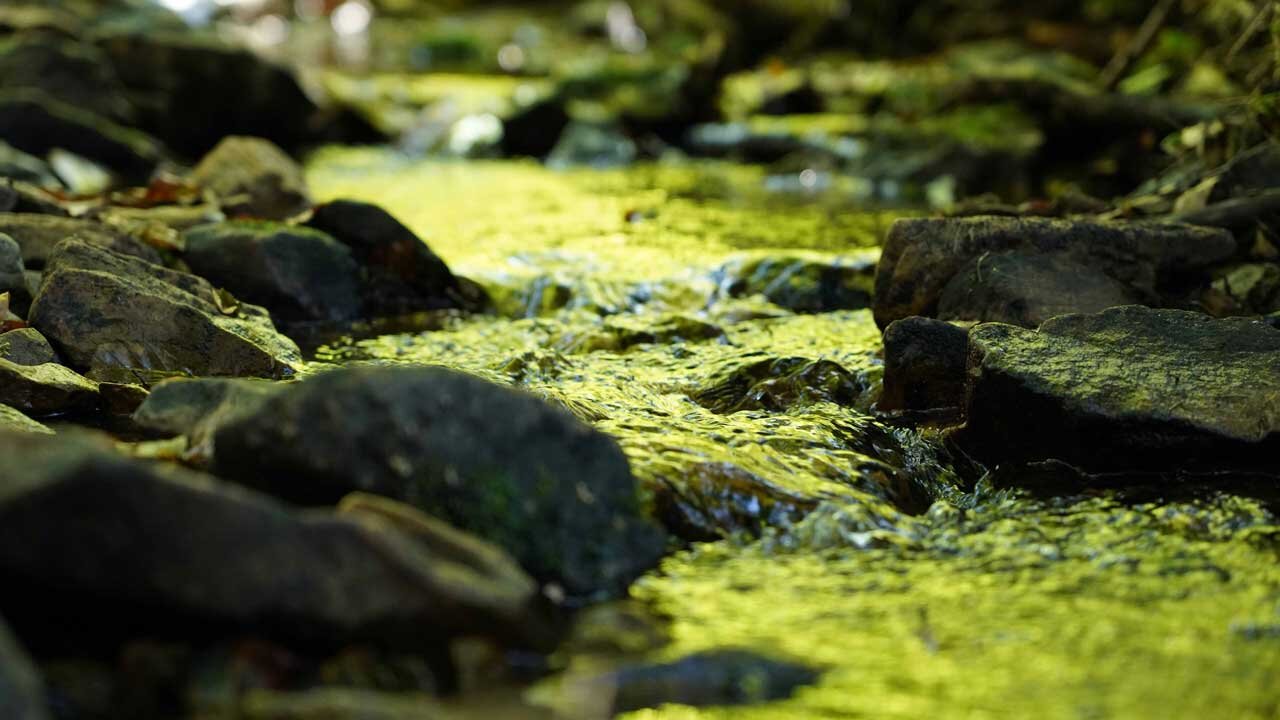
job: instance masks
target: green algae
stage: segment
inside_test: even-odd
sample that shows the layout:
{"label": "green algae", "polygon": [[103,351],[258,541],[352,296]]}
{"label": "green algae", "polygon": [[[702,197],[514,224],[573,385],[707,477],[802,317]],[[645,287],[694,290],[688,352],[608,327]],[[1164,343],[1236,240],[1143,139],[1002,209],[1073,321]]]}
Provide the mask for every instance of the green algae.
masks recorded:
{"label": "green algae", "polygon": [[[1220,491],[1189,498],[1137,498],[1114,491],[1047,501],[1009,490],[969,489],[935,437],[886,427],[867,415],[880,379],[880,335],[865,309],[798,315],[758,295],[723,292],[723,268],[746,258],[802,257],[835,265],[873,248],[891,214],[862,212],[838,195],[809,197],[804,205],[763,191],[763,171],[724,165],[643,166],[625,171],[552,173],[526,163],[421,164],[379,152],[330,150],[314,158],[309,177],[318,198],[353,197],[377,201],[406,222],[458,271],[477,279],[499,300],[500,315],[450,320],[437,332],[344,340],[321,349],[316,362],[425,363],[447,365],[529,390],[565,407],[618,439],[658,516],[686,540],[724,538],[677,553],[633,588],[632,596],[670,619],[671,644],[652,656],[661,661],[728,646],[802,659],[824,670],[818,683],[781,702],[729,709],[668,707],[634,712],[627,718],[1129,718],[1280,717],[1280,521],[1258,501]],[[553,682],[531,695],[575,716]],[[597,671],[599,661],[569,654],[569,676]],[[802,368],[820,369],[788,385]]]}

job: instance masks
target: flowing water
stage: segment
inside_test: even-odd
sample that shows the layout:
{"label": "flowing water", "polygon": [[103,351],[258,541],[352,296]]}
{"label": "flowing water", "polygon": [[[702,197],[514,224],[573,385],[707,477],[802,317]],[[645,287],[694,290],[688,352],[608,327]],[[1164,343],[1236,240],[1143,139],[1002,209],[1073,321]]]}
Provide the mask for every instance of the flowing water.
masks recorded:
{"label": "flowing water", "polygon": [[[1226,492],[1103,491],[1052,500],[1005,489],[972,471],[927,433],[886,426],[869,415],[880,375],[880,335],[866,309],[802,314],[775,303],[810,311],[814,288],[836,276],[847,300],[866,280],[885,227],[904,211],[860,207],[837,181],[768,177],[760,170],[725,164],[653,165],[614,171],[553,172],[528,162],[415,162],[384,150],[329,149],[311,158],[308,179],[319,200],[347,197],[379,202],[415,230],[459,273],[478,281],[495,297],[497,315],[449,320],[437,331],[334,342],[318,350],[317,362],[431,363],[462,369],[545,396],[619,439],[655,513],[689,543],[634,586],[632,596],[669,620],[670,642],[656,656],[671,659],[704,649],[735,647],[803,660],[825,670],[819,682],[787,700],[745,708],[699,709],[673,705],[631,714],[636,718],[1063,718],[1280,718],[1280,522],[1265,501]],[[552,682],[535,692],[543,701],[569,708],[571,692]],[[570,671],[586,671],[589,660],[573,660]]]}

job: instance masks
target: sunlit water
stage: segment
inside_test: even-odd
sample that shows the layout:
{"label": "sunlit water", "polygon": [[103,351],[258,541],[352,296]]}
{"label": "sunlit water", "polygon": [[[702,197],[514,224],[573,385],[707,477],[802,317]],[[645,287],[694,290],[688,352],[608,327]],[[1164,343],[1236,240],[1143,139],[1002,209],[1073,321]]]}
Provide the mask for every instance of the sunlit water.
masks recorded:
{"label": "sunlit water", "polygon": [[[979,486],[967,490],[942,450],[916,433],[883,426],[867,415],[880,377],[879,334],[865,309],[797,315],[757,297],[727,292],[725,267],[760,259],[838,265],[867,261],[894,212],[858,210],[835,190],[816,195],[769,195],[761,172],[722,164],[554,174],[530,163],[415,163],[382,151],[328,151],[312,159],[309,179],[319,200],[350,196],[381,203],[418,232],[458,272],[481,282],[497,300],[500,316],[456,320],[436,332],[335,343],[319,351],[319,362],[439,363],[526,388],[561,405],[620,440],[656,512],[678,520],[685,537],[727,539],[692,546],[637,583],[632,594],[671,619],[672,643],[662,657],[733,645],[798,658],[826,669],[821,682],[786,701],[748,708],[696,709],[673,706],[632,714],[643,718],[987,718],[1280,717],[1280,523],[1261,502],[1218,492],[1180,499],[1107,493],[1050,501]],[[545,702],[572,709],[575,702],[552,683],[535,693]]]}

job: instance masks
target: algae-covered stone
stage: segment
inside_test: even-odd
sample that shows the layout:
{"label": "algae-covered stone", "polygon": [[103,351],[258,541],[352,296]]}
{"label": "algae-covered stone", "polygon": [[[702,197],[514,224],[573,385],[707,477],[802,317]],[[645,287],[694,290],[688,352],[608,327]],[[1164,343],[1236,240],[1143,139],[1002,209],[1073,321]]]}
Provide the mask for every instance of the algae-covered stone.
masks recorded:
{"label": "algae-covered stone", "polygon": [[41,679],[34,665],[0,618],[0,699],[6,718],[10,720],[45,720],[50,717]]}
{"label": "algae-covered stone", "polygon": [[295,344],[276,332],[264,309],[238,302],[199,277],[175,271],[77,240],[69,240],[60,245],[50,259],[29,320],[51,342],[71,366],[79,368],[123,368],[203,375],[238,375],[274,377],[291,374],[301,356]]}
{"label": "algae-covered stone", "polygon": [[340,322],[355,319],[361,310],[357,284],[357,267],[347,247],[321,232],[269,222],[231,222],[196,227],[182,234],[186,249],[184,257],[194,272],[243,299],[266,307],[280,323],[313,321]]}
{"label": "algae-covered stone", "polygon": [[983,459],[995,462],[1058,458],[1091,469],[1135,468],[1148,470],[1210,465],[1229,466],[1273,462],[1280,445],[1280,332],[1259,321],[1240,319],[1217,320],[1197,313],[1128,306],[1089,315],[1068,315],[1049,320],[1036,331],[995,323],[975,326],[969,336],[967,423],[959,438]]}
{"label": "algae-covered stone", "polygon": [[725,374],[712,378],[707,385],[694,392],[691,397],[701,405],[717,413],[732,413],[747,410],[783,411],[800,405],[827,402],[848,406],[854,406],[869,388],[865,377],[859,377],[833,361],[822,359],[815,360],[801,357],[783,357],[763,360],[736,368]]}
{"label": "algae-covered stone", "polygon": [[218,198],[221,208],[230,216],[246,216],[276,220],[284,220],[306,209],[310,204],[302,169],[276,145],[260,138],[232,136],[224,139],[199,162],[192,174],[192,180]]}
{"label": "algae-covered stone", "polygon": [[883,411],[919,411],[943,408],[959,408],[964,404],[966,363],[968,351],[968,330],[950,323],[923,317],[910,317],[892,322],[884,332],[884,371],[883,390],[876,407]]}
{"label": "algae-covered stone", "polygon": [[161,263],[161,258],[155,250],[137,239],[102,224],[88,220],[24,213],[0,213],[0,231],[12,237],[21,248],[23,262],[28,269],[42,269],[56,246],[63,241],[72,237],[87,243],[157,264]]}
{"label": "algae-covered stone", "polygon": [[63,366],[51,363],[36,365],[22,365],[0,358],[0,402],[36,416],[43,416],[90,409],[99,401],[98,384]]}
{"label": "algae-covered stone", "polygon": [[0,404],[0,431],[28,432],[52,435],[53,431],[44,425],[29,418],[19,411],[7,405]]}
{"label": "algae-covered stone", "polygon": [[730,262],[718,271],[720,291],[724,296],[735,297],[756,294],[764,295],[770,302],[796,312],[813,313],[865,308],[870,304],[876,269],[875,253],[864,253],[853,257],[826,259],[802,256],[770,256]]}
{"label": "algae-covered stone", "polygon": [[[7,592],[0,603],[14,620],[46,618],[67,611],[96,627],[222,629],[234,632],[260,630],[329,647],[357,641],[378,641],[413,649],[428,649],[455,635],[477,634],[520,645],[545,646],[546,620],[538,615],[538,586],[498,550],[416,514],[415,510],[384,500],[384,518],[373,512],[297,511],[263,495],[188,471],[168,470],[128,459],[87,438],[0,433],[0,455],[25,471],[0,486],[0,574]],[[82,629],[50,625],[45,632],[76,642]],[[176,620],[198,621],[199,625],[166,625]]]}
{"label": "algae-covered stone", "polygon": [[1142,298],[1138,292],[1100,271],[1060,254],[1037,254],[1016,252],[983,254],[962,268],[941,291],[936,312],[939,319],[1001,322],[1033,328],[1052,317],[1072,313],[1093,313],[1112,307],[1137,303]]}
{"label": "algae-covered stone", "polygon": [[1137,224],[1039,218],[975,217],[936,219],[901,219],[890,228],[876,273],[874,311],[877,324],[884,328],[892,321],[914,315],[934,316],[945,286],[968,265],[984,255],[1013,251],[1035,254],[1055,254],[1105,274],[1148,299],[1159,299],[1162,288],[1180,277],[1231,257],[1237,245],[1227,231],[1176,224]]}
{"label": "algae-covered stone", "polygon": [[58,362],[57,355],[47,340],[37,331],[33,328],[21,328],[0,334],[0,360],[6,360],[19,365],[39,365]]}
{"label": "algae-covered stone", "polygon": [[134,414],[134,421],[142,427],[161,433],[173,435],[191,435],[204,426],[212,426],[227,419],[256,411],[266,400],[282,390],[284,385],[258,379],[236,378],[172,378],[155,385],[145,401]]}
{"label": "algae-covered stone", "polygon": [[256,413],[224,425],[214,436],[215,472],[295,500],[325,503],[356,490],[398,498],[508,549],[539,580],[560,582],[571,594],[616,593],[659,558],[663,544],[660,534],[641,517],[636,488],[625,457],[612,439],[531,395],[492,384],[466,374],[435,367],[351,368],[321,374],[267,400]]}

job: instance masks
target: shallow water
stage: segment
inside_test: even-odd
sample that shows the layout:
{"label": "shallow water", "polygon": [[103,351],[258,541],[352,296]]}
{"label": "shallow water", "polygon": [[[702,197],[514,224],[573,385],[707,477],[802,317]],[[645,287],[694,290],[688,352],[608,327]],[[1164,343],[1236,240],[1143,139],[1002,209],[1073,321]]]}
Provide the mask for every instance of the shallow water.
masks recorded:
{"label": "shallow water", "polygon": [[[482,283],[496,299],[500,316],[450,320],[441,331],[334,343],[318,351],[318,361],[440,363],[520,386],[558,403],[620,440],[657,514],[688,540],[726,539],[681,550],[633,588],[633,595],[670,618],[672,641],[662,658],[728,645],[799,658],[826,669],[820,682],[785,701],[748,708],[699,709],[671,706],[631,714],[634,718],[975,717],[1280,717],[1280,521],[1262,502],[1213,490],[1180,498],[1107,492],[1045,501],[990,486],[949,468],[947,452],[917,432],[886,427],[867,415],[880,377],[879,334],[866,309],[799,315],[733,287],[734,269],[765,259],[782,268],[861,266],[874,259],[877,240],[898,211],[861,209],[839,186],[817,193],[776,193],[762,171],[718,164],[554,173],[527,163],[420,163],[383,151],[332,150],[312,158],[308,178],[319,200],[349,196],[381,203],[419,233],[456,271]],[[548,703],[570,705],[553,684],[538,692]]]}

